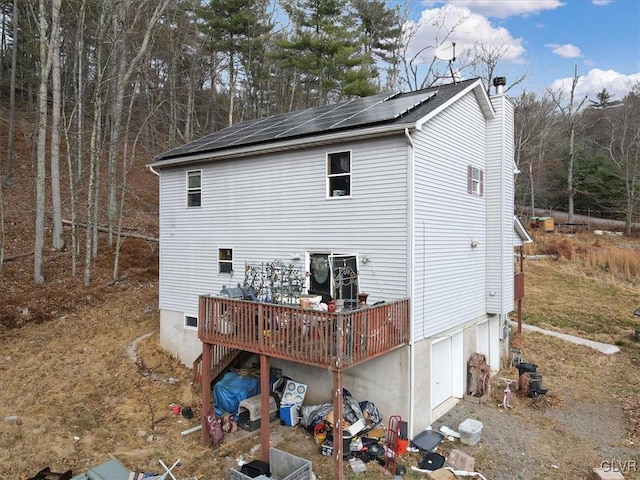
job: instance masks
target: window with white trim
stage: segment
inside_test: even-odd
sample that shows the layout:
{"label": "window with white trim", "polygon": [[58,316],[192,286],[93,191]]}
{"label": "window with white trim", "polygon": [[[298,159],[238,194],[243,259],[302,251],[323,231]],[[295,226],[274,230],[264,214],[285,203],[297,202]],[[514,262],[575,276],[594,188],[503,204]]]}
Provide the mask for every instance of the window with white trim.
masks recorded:
{"label": "window with white trim", "polygon": [[469,194],[480,196],[484,196],[484,171],[474,166],[468,165],[467,168],[467,190]]}
{"label": "window with white trim", "polygon": [[232,249],[226,248],[218,248],[218,273],[233,273],[233,253]]}
{"label": "window with white trim", "polygon": [[198,321],[197,317],[193,316],[185,315],[184,320],[185,318],[184,325],[187,328],[197,328],[198,326]]}
{"label": "window with white trim", "polygon": [[351,194],[351,151],[342,151],[344,152],[327,153],[327,196],[331,198],[342,197],[349,197]]}
{"label": "window with white trim", "polygon": [[201,199],[202,189],[201,185],[202,177],[202,173],[201,169],[196,171],[187,171],[187,207],[201,207]]}

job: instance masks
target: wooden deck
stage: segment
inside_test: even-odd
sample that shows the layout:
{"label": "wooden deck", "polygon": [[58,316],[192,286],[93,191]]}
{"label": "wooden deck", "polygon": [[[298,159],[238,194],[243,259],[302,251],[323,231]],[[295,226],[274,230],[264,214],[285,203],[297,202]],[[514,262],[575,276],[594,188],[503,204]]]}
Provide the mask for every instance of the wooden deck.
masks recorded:
{"label": "wooden deck", "polygon": [[408,299],[387,302],[377,305],[335,313],[312,310],[304,310],[296,306],[269,304],[201,295],[199,306],[199,337],[205,345],[217,346],[212,357],[226,358],[231,351],[240,350],[310,365],[338,370],[343,370],[365,362],[408,344],[410,339],[410,305]]}

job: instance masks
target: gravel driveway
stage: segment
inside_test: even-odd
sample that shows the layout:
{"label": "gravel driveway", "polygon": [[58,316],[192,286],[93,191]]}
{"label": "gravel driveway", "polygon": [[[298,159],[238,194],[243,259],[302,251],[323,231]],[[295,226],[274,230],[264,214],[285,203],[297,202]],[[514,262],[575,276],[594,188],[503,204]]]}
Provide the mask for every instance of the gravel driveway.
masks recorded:
{"label": "gravel driveway", "polygon": [[640,478],[640,451],[625,438],[626,428],[624,415],[620,407],[584,401],[569,405],[546,407],[532,404],[531,399],[520,397],[512,398],[513,409],[505,411],[497,406],[497,391],[492,399],[480,405],[464,400],[433,424],[435,430],[445,425],[455,430],[466,417],[482,421],[483,427],[480,442],[473,446],[463,445],[457,439],[453,442],[445,440],[438,449],[444,456],[454,447],[476,458],[476,470],[484,474],[489,480],[588,479],[592,468],[606,465],[628,466],[625,479]]}

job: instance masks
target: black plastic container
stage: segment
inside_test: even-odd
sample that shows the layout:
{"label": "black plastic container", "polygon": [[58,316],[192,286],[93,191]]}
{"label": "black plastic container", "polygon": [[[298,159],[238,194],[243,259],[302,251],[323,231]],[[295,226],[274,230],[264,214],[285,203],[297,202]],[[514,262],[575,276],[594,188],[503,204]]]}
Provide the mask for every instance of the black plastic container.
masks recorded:
{"label": "black plastic container", "polygon": [[539,367],[535,364],[529,363],[520,363],[515,366],[518,370],[519,374],[521,377],[524,373],[531,372],[533,373],[537,371],[537,367]]}

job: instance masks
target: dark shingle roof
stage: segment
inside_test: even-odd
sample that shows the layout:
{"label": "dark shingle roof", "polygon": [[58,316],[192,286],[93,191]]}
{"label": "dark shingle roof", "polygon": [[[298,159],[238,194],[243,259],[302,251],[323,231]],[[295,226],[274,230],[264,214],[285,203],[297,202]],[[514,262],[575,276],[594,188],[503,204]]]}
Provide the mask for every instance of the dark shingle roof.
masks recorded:
{"label": "dark shingle roof", "polygon": [[343,103],[317,107],[240,123],[223,129],[181,146],[168,151],[155,158],[151,165],[182,157],[187,160],[192,156],[249,146],[288,140],[298,138],[381,125],[406,125],[415,122],[441,106],[478,79],[472,79],[453,84],[443,85],[408,93],[382,94],[359,98]]}

